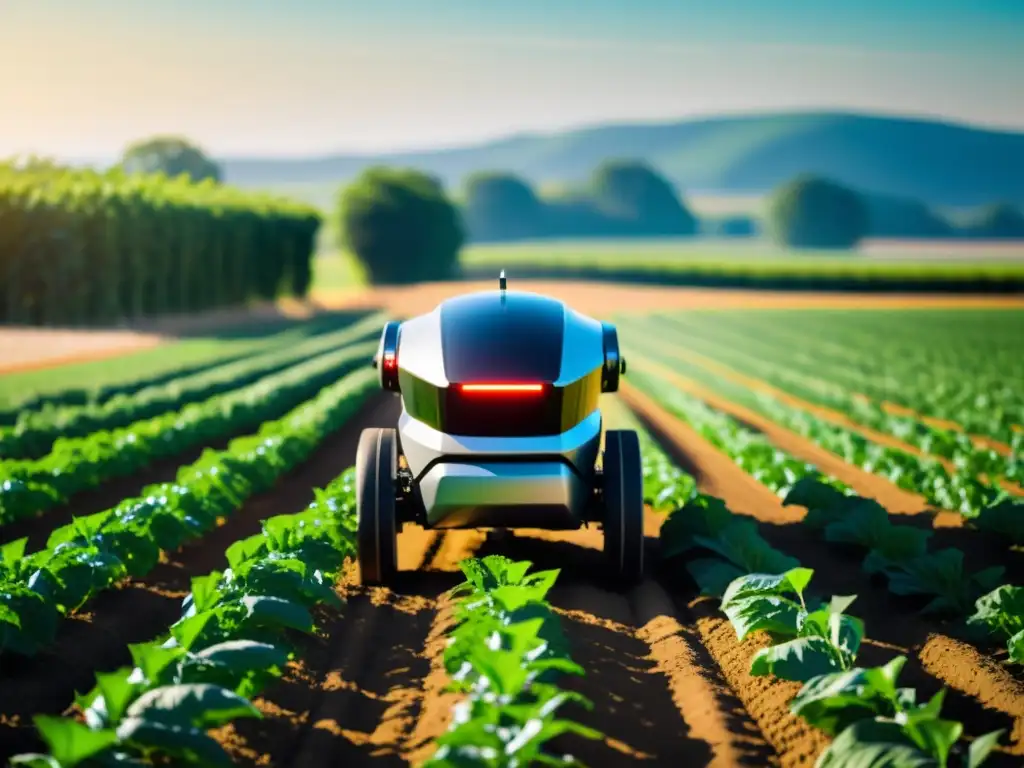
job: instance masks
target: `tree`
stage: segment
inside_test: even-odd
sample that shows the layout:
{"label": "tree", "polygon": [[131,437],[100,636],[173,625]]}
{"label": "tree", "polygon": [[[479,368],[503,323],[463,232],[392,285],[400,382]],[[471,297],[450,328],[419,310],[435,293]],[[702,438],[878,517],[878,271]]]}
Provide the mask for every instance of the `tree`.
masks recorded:
{"label": "tree", "polygon": [[459,251],[464,241],[463,225],[458,212],[438,180],[415,170],[373,167],[366,170],[339,194],[339,217],[344,246],[363,264],[371,284],[403,284],[454,277],[457,270]]}
{"label": "tree", "polygon": [[173,178],[185,173],[194,181],[198,182],[208,178],[220,183],[222,176],[220,167],[198,147],[183,138],[171,136],[158,136],[131,144],[122,155],[121,165],[125,172],[130,174],[141,173],[145,174],[162,173]]}
{"label": "tree", "polygon": [[698,221],[682,202],[672,184],[643,161],[623,160],[606,161],[595,170],[591,184],[591,192],[595,205],[603,214],[624,224],[636,234],[655,235],[694,235],[698,227]]}
{"label": "tree", "polygon": [[500,172],[481,172],[472,175],[466,180],[464,214],[466,228],[471,239],[478,241],[505,241],[537,237],[544,234],[545,212],[544,206],[527,183],[514,175]]}
{"label": "tree", "polygon": [[896,238],[947,238],[953,235],[952,225],[921,202],[916,200],[872,194],[863,196],[869,219],[869,234],[873,237]]}
{"label": "tree", "polygon": [[783,185],[775,191],[769,203],[767,220],[773,236],[781,244],[795,248],[846,249],[854,247],[869,231],[869,219],[867,209],[862,199],[856,192],[832,181],[808,175],[802,175]]}
{"label": "tree", "polygon": [[968,234],[978,237],[996,239],[1019,239],[1024,238],[1024,214],[1021,210],[1009,203],[996,203],[982,210],[968,229]]}

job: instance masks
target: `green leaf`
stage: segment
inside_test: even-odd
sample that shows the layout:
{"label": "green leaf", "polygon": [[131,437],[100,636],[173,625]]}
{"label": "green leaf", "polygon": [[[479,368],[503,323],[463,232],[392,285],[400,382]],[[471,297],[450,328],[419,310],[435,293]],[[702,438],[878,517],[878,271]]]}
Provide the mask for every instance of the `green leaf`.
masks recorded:
{"label": "green leaf", "polygon": [[251,702],[224,688],[207,684],[180,684],[160,687],[147,692],[134,701],[127,711],[128,718],[140,718],[147,721],[207,728],[217,727],[236,718],[247,717],[262,718],[261,714]]}
{"label": "green leaf", "polygon": [[196,660],[222,666],[233,672],[241,672],[260,668],[281,667],[287,662],[288,652],[273,645],[247,640],[237,640],[220,643],[209,647],[196,654]]}
{"label": "green leaf", "polygon": [[936,761],[909,743],[898,726],[892,723],[870,720],[862,720],[843,730],[819,758],[815,768],[938,768]]}
{"label": "green leaf", "polygon": [[[722,604],[723,608],[735,601],[755,596],[780,596],[789,593],[801,593],[809,581],[813,571],[803,568],[796,568],[781,574],[752,573],[737,579],[731,583],[722,598]],[[791,581],[791,577],[796,579],[796,585]]]}
{"label": "green leaf", "polygon": [[248,618],[259,626],[265,626],[289,628],[304,632],[312,632],[314,628],[312,616],[305,607],[289,601],[274,597],[264,596],[247,596],[242,598],[242,603],[246,609]]}
{"label": "green leaf", "polygon": [[722,560],[709,558],[689,561],[685,567],[700,589],[703,596],[722,597],[731,582],[745,574],[742,570],[731,563]]}
{"label": "green leaf", "polygon": [[762,649],[756,653],[752,660],[750,670],[753,676],[760,676],[771,674],[782,679],[801,682],[806,682],[817,676],[841,670],[841,666],[828,641],[820,637],[813,636],[798,638]]}
{"label": "green leaf", "polygon": [[878,678],[862,668],[855,668],[847,671],[825,674],[807,680],[790,704],[791,711],[815,727],[833,737],[856,721],[895,714],[895,709],[888,693],[891,686],[885,684],[881,690],[875,683]]}
{"label": "green leaf", "polygon": [[732,601],[726,606],[723,600],[723,609],[736,630],[738,639],[742,641],[751,632],[762,630],[781,636],[795,636],[798,631],[801,609],[799,605],[783,597],[769,596],[754,596]]}
{"label": "green leaf", "polygon": [[825,483],[818,477],[811,475],[805,475],[797,480],[786,494],[784,498],[784,504],[802,506],[810,510],[815,509],[836,509],[837,514],[841,514],[843,509],[848,502],[847,497],[840,491],[834,487]]}
{"label": "green leaf", "polygon": [[159,684],[162,680],[164,670],[185,655],[186,651],[183,646],[166,647],[158,641],[129,645],[129,651],[135,665],[142,673],[145,679],[151,684]]}
{"label": "green leaf", "polygon": [[51,754],[63,768],[70,768],[117,743],[117,736],[113,730],[92,730],[87,726],[72,719],[38,714],[33,720]]}
{"label": "green leaf", "polygon": [[1007,643],[1010,661],[1019,664],[1024,664],[1024,630],[1022,630],[1010,638]]}
{"label": "green leaf", "polygon": [[977,768],[984,763],[990,753],[997,743],[1004,730],[997,730],[978,737],[970,744],[966,764],[966,768]]}
{"label": "green leaf", "polygon": [[89,709],[103,726],[113,726],[122,718],[130,701],[138,691],[138,686],[129,682],[130,669],[124,669],[111,673],[97,673],[96,678],[99,695],[92,703]]}
{"label": "green leaf", "polygon": [[144,750],[153,750],[166,756],[181,758],[176,764],[195,764],[209,768],[230,768],[235,764],[217,741],[198,728],[180,724],[151,721],[135,717],[129,717],[117,728],[117,738]]}
{"label": "green leaf", "polygon": [[0,546],[0,563],[12,563],[24,557],[28,540],[28,536],[15,540],[11,541]]}

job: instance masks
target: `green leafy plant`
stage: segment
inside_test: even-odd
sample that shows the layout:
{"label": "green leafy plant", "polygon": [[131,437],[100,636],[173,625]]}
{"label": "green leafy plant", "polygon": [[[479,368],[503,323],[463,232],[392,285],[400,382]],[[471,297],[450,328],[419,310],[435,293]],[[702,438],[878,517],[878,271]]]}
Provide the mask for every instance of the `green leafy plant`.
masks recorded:
{"label": "green leafy plant", "polygon": [[228,516],[254,494],[271,487],[276,480],[311,454],[324,438],[354,413],[374,385],[374,372],[366,368],[337,381],[278,421],[265,423],[258,434],[235,439],[224,452],[207,451],[197,462],[179,470],[177,482],[146,488],[140,498],[127,500],[114,509],[77,519],[53,531],[44,550],[25,555],[23,539],[0,549],[0,649],[30,656],[52,641],[59,617],[73,611],[126,576],[146,575],[156,564],[161,551],[173,551],[185,541],[199,537],[216,526],[218,518]]}
{"label": "green leafy plant", "polygon": [[227,569],[192,579],[192,590],[183,602],[183,614],[164,637],[129,647],[134,666],[96,675],[96,687],[75,700],[85,720],[40,716],[34,719],[50,753],[17,755],[11,763],[36,768],[71,768],[76,765],[125,766],[149,764],[157,758],[175,765],[230,766],[233,762],[207,731],[240,718],[262,717],[250,699],[281,673],[292,652],[288,645],[289,632],[315,632],[311,608],[318,605],[341,607],[341,601],[332,584],[347,558],[354,554],[354,471],[350,468],[321,492],[307,511],[265,519],[260,533],[232,544],[226,552]]}
{"label": "green leafy plant", "polygon": [[790,705],[790,710],[835,738],[816,763],[819,768],[835,768],[866,765],[908,766],[961,766],[975,768],[983,763],[1003,732],[995,731],[975,739],[966,750],[958,743],[963,731],[962,724],[939,717],[946,690],[940,691],[925,704],[917,704],[915,690],[897,687],[897,678],[907,658],[899,655],[884,666],[866,669],[856,668],[817,676],[807,681]]}
{"label": "green leafy plant", "polygon": [[437,740],[438,749],[424,765],[430,768],[477,766],[516,768],[521,766],[578,764],[571,757],[550,755],[543,749],[552,738],[569,732],[590,739],[601,737],[599,732],[558,714],[570,702],[590,707],[590,702],[580,695],[557,687],[557,676],[568,674],[581,675],[585,672],[570,659],[559,619],[544,599],[557,577],[557,570],[528,574],[531,562],[515,562],[497,555],[460,562],[466,581],[452,592],[461,597],[456,610],[456,626],[443,660],[452,680],[452,687],[467,697],[455,707],[451,728]]}
{"label": "green leafy plant", "polygon": [[813,575],[812,569],[797,567],[778,575],[757,573],[739,577],[729,585],[722,598],[721,607],[730,620],[740,641],[754,631],[766,631],[775,643],[756,652],[751,663],[751,673],[756,676],[770,674],[788,680],[805,681],[823,673],[848,669],[852,666],[864,634],[863,621],[844,613],[856,596],[835,597],[827,604],[809,607],[803,594]]}

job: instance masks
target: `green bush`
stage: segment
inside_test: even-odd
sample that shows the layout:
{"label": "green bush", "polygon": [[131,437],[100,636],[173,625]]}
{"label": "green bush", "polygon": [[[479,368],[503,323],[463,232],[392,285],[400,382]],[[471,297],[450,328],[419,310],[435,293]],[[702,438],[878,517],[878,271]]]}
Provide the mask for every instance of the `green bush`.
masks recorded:
{"label": "green bush", "polygon": [[852,249],[869,231],[869,213],[859,193],[829,180],[807,175],[803,175],[783,185],[774,192],[769,203],[767,220],[770,233],[780,244],[794,248],[823,249]]}
{"label": "green bush", "polygon": [[503,241],[532,238],[543,235],[545,228],[545,208],[528,183],[513,175],[500,172],[481,172],[472,175],[466,180],[463,213],[468,235],[475,241]]}
{"label": "green bush", "polygon": [[457,273],[459,251],[464,241],[463,225],[458,211],[436,179],[415,170],[374,167],[366,170],[339,194],[339,216],[344,245],[362,263],[371,284],[402,284],[453,278]]}
{"label": "green bush", "polygon": [[698,221],[681,201],[674,186],[645,162],[631,160],[612,160],[604,163],[595,170],[591,183],[594,204],[606,216],[624,225],[625,229],[652,236],[667,235],[694,235],[698,228]]}

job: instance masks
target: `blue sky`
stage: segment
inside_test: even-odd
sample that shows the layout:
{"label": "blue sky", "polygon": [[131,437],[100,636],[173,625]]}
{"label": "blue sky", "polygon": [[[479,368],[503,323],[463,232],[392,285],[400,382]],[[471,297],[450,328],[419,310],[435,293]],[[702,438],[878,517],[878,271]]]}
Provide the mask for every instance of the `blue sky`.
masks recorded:
{"label": "blue sky", "polygon": [[1024,70],[1024,0],[409,0],[0,0],[0,155],[31,151],[61,157],[105,158],[116,154],[128,140],[158,132],[184,133],[219,155],[302,155],[330,151],[372,151],[452,145],[524,131],[544,131],[604,121],[663,120],[724,113],[817,108],[908,113],[1024,130],[1020,75]]}

